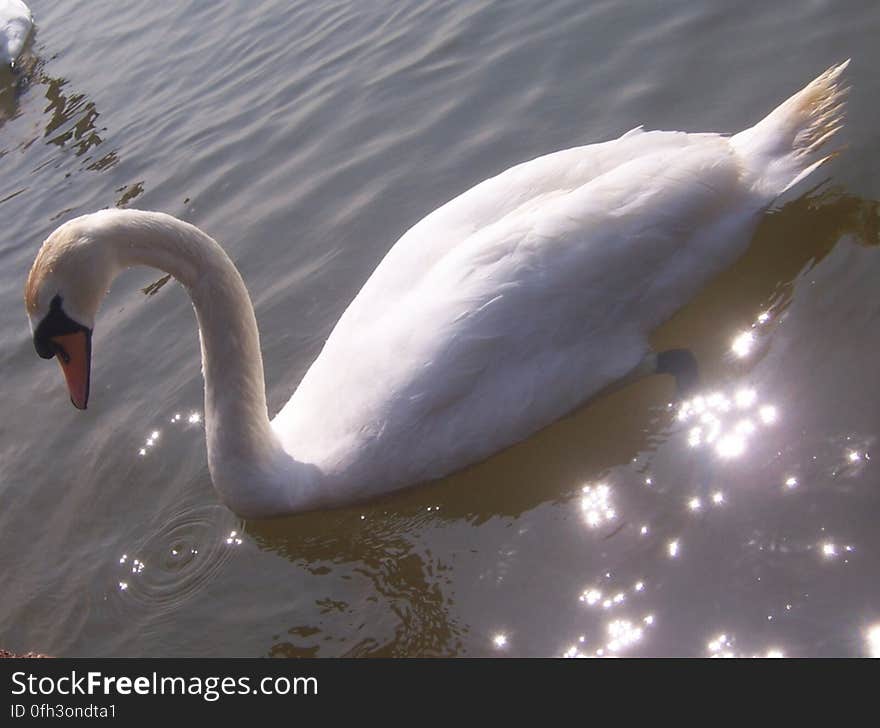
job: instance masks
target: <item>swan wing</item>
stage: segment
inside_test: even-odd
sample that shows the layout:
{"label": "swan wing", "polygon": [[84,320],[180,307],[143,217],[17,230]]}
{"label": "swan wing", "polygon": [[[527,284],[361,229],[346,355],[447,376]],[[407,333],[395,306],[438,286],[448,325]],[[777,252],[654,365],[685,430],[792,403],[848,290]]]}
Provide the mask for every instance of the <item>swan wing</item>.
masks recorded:
{"label": "swan wing", "polygon": [[[343,488],[380,488],[440,476],[509,445],[544,427],[635,367],[647,351],[646,336],[734,257],[730,237],[747,228],[758,209],[742,179],[741,165],[726,137],[642,131],[617,140],[619,151],[605,145],[557,153],[519,166],[468,191],[428,217],[400,239],[342,317],[294,395],[272,423],[290,453],[321,468]],[[569,171],[578,158],[584,161],[580,172]],[[321,413],[321,426],[315,426],[314,413]]]}
{"label": "swan wing", "polygon": [[413,276],[419,278],[429,274],[433,266],[477,233],[510,216],[541,208],[550,201],[568,194],[626,163],[663,150],[677,150],[717,135],[687,134],[680,132],[644,131],[638,126],[615,140],[558,151],[514,166],[476,185],[429,214],[407,231],[389,251],[358,294],[358,305],[351,305],[342,316],[350,318],[366,315],[411,291],[415,282]]}

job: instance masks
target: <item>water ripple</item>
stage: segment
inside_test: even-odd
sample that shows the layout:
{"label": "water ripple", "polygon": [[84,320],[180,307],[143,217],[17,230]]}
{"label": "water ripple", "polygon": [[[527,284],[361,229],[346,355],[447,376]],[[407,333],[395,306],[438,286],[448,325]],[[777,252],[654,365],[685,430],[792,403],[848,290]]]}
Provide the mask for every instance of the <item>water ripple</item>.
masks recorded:
{"label": "water ripple", "polygon": [[206,587],[222,570],[225,564],[231,559],[236,548],[243,544],[241,523],[221,504],[189,506],[165,520],[159,529],[146,537],[132,549],[119,557],[116,588],[126,606],[151,610],[174,611]]}

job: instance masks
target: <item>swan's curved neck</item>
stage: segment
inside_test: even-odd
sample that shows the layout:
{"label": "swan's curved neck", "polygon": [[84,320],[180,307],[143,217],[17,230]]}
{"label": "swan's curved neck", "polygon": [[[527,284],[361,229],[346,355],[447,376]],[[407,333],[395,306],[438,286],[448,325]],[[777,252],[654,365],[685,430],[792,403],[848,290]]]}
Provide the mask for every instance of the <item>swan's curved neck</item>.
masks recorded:
{"label": "swan's curved neck", "polygon": [[168,272],[189,291],[198,321],[205,388],[205,424],[209,465],[215,486],[229,506],[242,516],[268,516],[310,506],[317,483],[317,469],[297,462],[285,452],[271,428],[268,416],[264,377],[258,330],[253,307],[243,280],[231,260],[217,242],[196,227],[165,214],[129,210],[112,212],[105,240],[113,241],[117,266],[147,265]]}

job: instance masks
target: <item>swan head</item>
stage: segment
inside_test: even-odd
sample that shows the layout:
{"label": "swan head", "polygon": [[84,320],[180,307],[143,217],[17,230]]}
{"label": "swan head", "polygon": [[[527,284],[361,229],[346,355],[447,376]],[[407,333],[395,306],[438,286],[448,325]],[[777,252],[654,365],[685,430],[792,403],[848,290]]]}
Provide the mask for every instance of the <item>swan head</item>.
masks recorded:
{"label": "swan head", "polygon": [[65,377],[72,403],[79,409],[86,409],[89,397],[92,330],[96,314],[102,299],[116,271],[111,252],[102,242],[98,221],[87,215],[62,225],[45,240],[30,271],[25,288],[25,301],[35,348],[39,356],[46,359],[57,358]]}

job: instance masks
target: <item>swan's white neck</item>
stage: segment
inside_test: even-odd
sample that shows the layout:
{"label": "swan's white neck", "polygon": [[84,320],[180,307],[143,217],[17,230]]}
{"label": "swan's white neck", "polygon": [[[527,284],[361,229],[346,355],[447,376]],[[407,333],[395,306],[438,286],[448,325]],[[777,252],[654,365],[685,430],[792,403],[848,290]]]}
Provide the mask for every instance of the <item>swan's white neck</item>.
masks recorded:
{"label": "swan's white neck", "polygon": [[95,242],[105,241],[111,248],[119,269],[143,264],[172,274],[190,293],[198,321],[205,388],[205,424],[209,466],[215,487],[229,507],[244,517],[264,517],[308,509],[324,504],[319,484],[320,473],[316,467],[299,462],[285,452],[269,424],[258,330],[251,300],[240,274],[223,249],[213,239],[194,226],[162,213],[112,210],[101,213]]}

